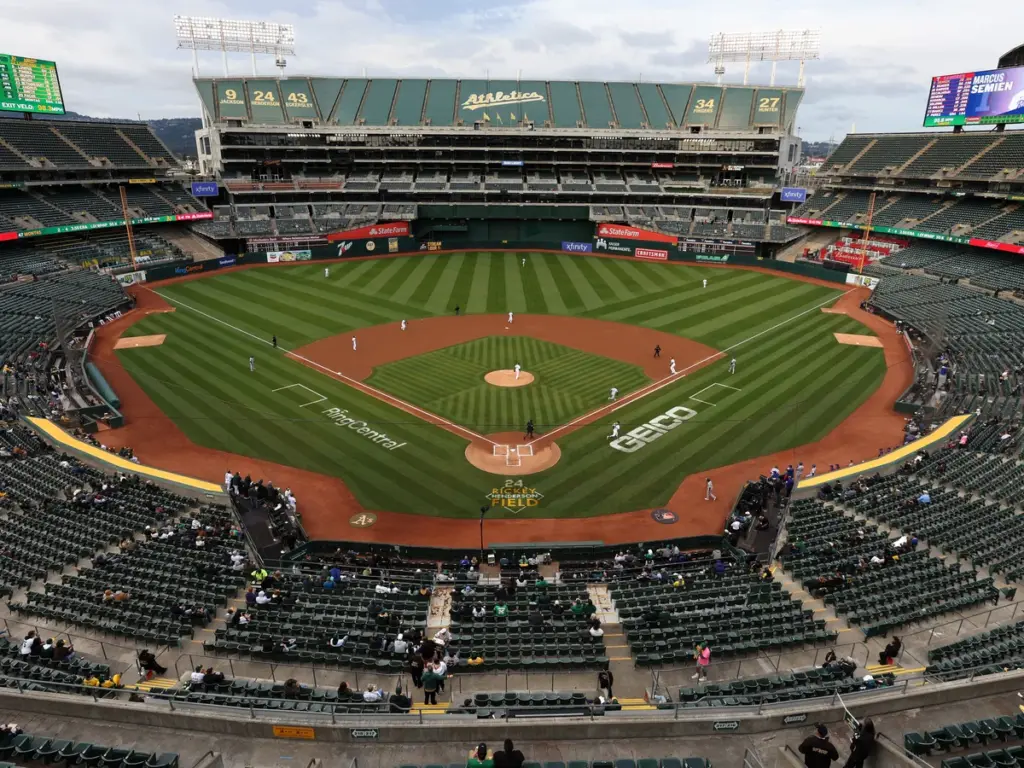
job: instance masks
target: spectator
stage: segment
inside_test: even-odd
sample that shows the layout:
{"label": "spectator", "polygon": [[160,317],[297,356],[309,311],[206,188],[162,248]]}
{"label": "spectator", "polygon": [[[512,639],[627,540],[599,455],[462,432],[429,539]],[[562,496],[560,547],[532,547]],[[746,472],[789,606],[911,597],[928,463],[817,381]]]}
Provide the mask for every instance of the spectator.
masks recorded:
{"label": "spectator", "polygon": [[589,633],[592,638],[597,639],[603,637],[604,631],[601,625],[599,620],[595,618],[591,622]]}
{"label": "spectator", "polygon": [[284,682],[283,694],[285,699],[297,699],[299,696],[301,691],[301,687],[295,678],[290,678]]}
{"label": "spectator", "polygon": [[511,739],[504,740],[504,750],[494,753],[493,760],[495,768],[522,768],[525,758],[522,752],[515,749]]}
{"label": "spectator", "polygon": [[875,728],[873,722],[870,718],[866,718],[852,740],[851,745],[851,752],[843,768],[863,768],[864,763],[873,751],[875,740]]}
{"label": "spectator", "polygon": [[507,604],[503,603],[497,603],[494,607],[494,613],[495,617],[508,617],[508,608]]}
{"label": "spectator", "polygon": [[437,693],[443,678],[437,671],[434,664],[430,663],[424,666],[421,681],[424,692],[424,705],[437,705]]}
{"label": "spectator", "polygon": [[48,638],[42,645],[40,651],[40,659],[52,659],[54,652],[54,638]]}
{"label": "spectator", "polygon": [[708,643],[702,642],[697,647],[694,653],[694,657],[697,665],[697,671],[691,678],[697,679],[701,682],[706,681],[708,668],[710,664],[711,652]]}
{"label": "spectator", "polygon": [[146,671],[146,679],[150,679],[155,674],[163,675],[168,670],[158,663],[156,658],[148,649],[144,649],[139,652],[137,657],[140,667]]}
{"label": "spectator", "polygon": [[20,647],[19,654],[23,659],[33,655],[33,649],[39,641],[34,631],[29,631],[23,640]]}
{"label": "spectator", "polygon": [[467,768],[495,768],[495,763],[493,755],[488,752],[486,744],[482,743],[470,754],[467,763]]}
{"label": "spectator", "polygon": [[203,667],[199,664],[190,675],[190,689],[195,690],[201,690],[204,688],[205,674]]}
{"label": "spectator", "polygon": [[[394,641],[392,642],[390,650],[395,654],[404,655],[407,653],[409,645],[402,633],[399,633]],[[397,689],[396,694],[400,692]]]}
{"label": "spectator", "polygon": [[402,685],[397,684],[393,695],[389,699],[389,712],[395,714],[408,713],[412,705],[412,701],[410,697],[403,694]]}
{"label": "spectator", "polygon": [[339,685],[337,692],[339,702],[340,701],[349,701],[352,695],[352,691],[349,687],[348,682],[342,681]]}
{"label": "spectator", "polygon": [[892,639],[879,654],[879,665],[892,665],[898,657],[902,647],[901,639],[894,635]]}
{"label": "spectator", "polygon": [[69,643],[66,644],[64,640],[60,638],[57,642],[54,648],[54,653],[53,657],[55,661],[71,660],[74,656],[74,647]]}
{"label": "spectator", "polygon": [[224,682],[225,678],[224,674],[220,672],[215,672],[213,668],[210,667],[205,670],[204,677],[204,683],[208,688],[218,686]]}
{"label": "spectator", "polygon": [[839,759],[838,751],[829,738],[828,728],[823,724],[817,724],[816,733],[806,738],[799,746],[798,750],[804,757],[804,763],[807,768],[829,768],[832,762]]}
{"label": "spectator", "polygon": [[384,693],[373,684],[367,685],[367,689],[363,694],[363,701],[369,703],[374,703],[381,702],[384,697]]}
{"label": "spectator", "polygon": [[605,699],[609,700],[613,698],[613,692],[614,676],[610,669],[600,671],[598,675],[598,687],[601,694]]}

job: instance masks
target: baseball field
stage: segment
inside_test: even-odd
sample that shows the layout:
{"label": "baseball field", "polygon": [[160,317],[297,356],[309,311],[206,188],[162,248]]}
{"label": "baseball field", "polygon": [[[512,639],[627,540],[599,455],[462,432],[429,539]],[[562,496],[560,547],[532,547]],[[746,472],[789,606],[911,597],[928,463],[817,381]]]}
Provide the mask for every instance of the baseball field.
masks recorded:
{"label": "baseball field", "polygon": [[[148,315],[126,329],[124,336],[163,338],[111,353],[193,444],[342,479],[364,509],[434,516],[474,517],[495,489],[509,484],[517,501],[496,503],[495,517],[583,517],[663,506],[689,475],[820,440],[879,387],[887,370],[883,351],[863,338],[873,333],[848,315],[826,312],[847,290],[755,271],[542,253],[481,252],[330,262],[328,277],[323,263],[240,270],[148,287],[176,311]],[[484,379],[492,371],[512,371],[516,364],[533,379],[524,386],[497,386]],[[532,448],[522,448],[527,419],[537,426]],[[531,463],[546,454],[547,467],[533,471]]]}

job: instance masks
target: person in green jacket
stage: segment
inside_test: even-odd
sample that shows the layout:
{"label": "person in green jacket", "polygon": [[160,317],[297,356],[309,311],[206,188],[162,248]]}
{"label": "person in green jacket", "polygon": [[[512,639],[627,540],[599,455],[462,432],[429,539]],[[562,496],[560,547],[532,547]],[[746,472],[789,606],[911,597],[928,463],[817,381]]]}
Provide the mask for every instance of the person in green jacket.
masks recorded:
{"label": "person in green jacket", "polygon": [[494,768],[494,763],[493,754],[488,751],[486,744],[482,743],[470,754],[467,763],[467,768]]}
{"label": "person in green jacket", "polygon": [[427,664],[424,669],[422,676],[422,684],[424,692],[424,705],[430,704],[437,705],[437,693],[440,685],[444,678],[438,674],[433,664]]}
{"label": "person in green jacket", "polygon": [[584,615],[584,609],[585,607],[581,599],[576,599],[570,609],[571,613],[575,616],[580,617]]}
{"label": "person in green jacket", "polygon": [[508,617],[508,608],[507,604],[503,603],[497,603],[494,607],[494,615],[497,617]]}

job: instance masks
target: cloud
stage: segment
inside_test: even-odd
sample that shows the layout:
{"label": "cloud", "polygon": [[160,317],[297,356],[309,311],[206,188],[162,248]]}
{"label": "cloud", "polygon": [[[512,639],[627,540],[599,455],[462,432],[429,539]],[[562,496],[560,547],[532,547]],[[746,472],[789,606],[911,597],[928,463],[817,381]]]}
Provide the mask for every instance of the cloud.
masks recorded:
{"label": "cloud", "polygon": [[[198,114],[198,101],[191,85],[192,53],[177,50],[171,17],[180,14],[294,23],[298,50],[286,70],[293,74],[404,76],[491,78],[566,79],[660,80],[666,82],[714,81],[714,71],[706,61],[708,38],[727,28],[760,32],[778,29],[777,5],[752,0],[706,5],[696,15],[691,4],[667,0],[517,0],[303,0],[286,6],[271,0],[168,0],[162,3],[141,3],[136,0],[33,0],[27,14],[25,0],[0,0],[0,12],[11,53],[57,60],[69,109],[101,116],[173,117]],[[855,121],[859,130],[918,130],[931,75],[993,67],[998,54],[1015,46],[1024,20],[1024,3],[1002,3],[998,25],[988,25],[982,35],[964,34],[979,25],[976,9],[960,0],[861,0],[854,4],[831,4],[825,13],[817,0],[786,0],[790,19],[812,19],[821,24],[822,58],[806,63],[807,93],[797,118],[806,138],[840,137]],[[221,55],[216,52],[199,54],[203,75],[222,74]],[[784,61],[776,69],[778,84],[795,84],[798,64]],[[764,86],[770,78],[770,65],[761,63],[751,66],[750,83]],[[249,55],[231,54],[228,63],[234,75],[250,72]],[[725,82],[743,81],[743,63],[728,63]],[[271,58],[263,56],[258,64],[262,74],[276,74]]]}

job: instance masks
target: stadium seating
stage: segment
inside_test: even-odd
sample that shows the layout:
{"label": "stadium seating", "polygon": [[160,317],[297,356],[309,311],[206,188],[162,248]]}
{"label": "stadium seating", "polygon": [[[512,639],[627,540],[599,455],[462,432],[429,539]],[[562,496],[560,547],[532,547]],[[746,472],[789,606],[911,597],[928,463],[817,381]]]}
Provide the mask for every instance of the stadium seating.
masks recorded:
{"label": "stadium seating", "polygon": [[[1004,716],[952,724],[922,733],[910,732],[904,734],[904,747],[911,754],[921,756],[930,755],[934,752],[951,752],[958,749],[968,750],[974,745],[987,745],[992,742],[1004,742],[1015,739],[1024,739],[1024,713],[1014,716]],[[1019,759],[1024,757],[1024,747],[1017,746],[1004,750],[998,750],[962,758],[964,767],[985,765],[1014,767]],[[942,765],[952,765],[955,761],[943,760]]]}
{"label": "stadium seating", "polygon": [[874,139],[870,147],[853,162],[846,166],[845,172],[856,174],[876,173],[885,169],[896,169],[908,161],[911,157],[924,148],[932,141],[932,137],[928,135],[916,135],[912,134],[902,135],[897,134],[879,136]]}
{"label": "stadium seating", "polygon": [[48,121],[2,120],[0,124],[0,138],[40,168],[55,167],[65,169],[87,169],[92,167],[88,158],[63,139],[56,129],[57,123]]}
{"label": "stadium seating", "polygon": [[23,733],[17,736],[7,735],[0,737],[0,759],[16,759],[19,763],[37,761],[43,764],[61,763],[68,765],[102,766],[106,768],[178,768],[178,753],[157,754],[123,746],[107,746],[85,742],[78,742],[42,735]]}
{"label": "stadium seating", "polygon": [[942,136],[941,134],[934,136],[934,144],[925,152],[901,170],[900,176],[921,178],[933,176],[940,171],[955,171],[993,142],[991,133],[986,132],[981,134],[974,133]]}
{"label": "stadium seating", "polygon": [[939,198],[921,195],[907,195],[880,199],[876,203],[876,208],[872,221],[873,225],[899,227],[913,229],[915,223],[935,213],[943,201]]}
{"label": "stadium seating", "polygon": [[947,681],[977,674],[988,674],[1001,672],[1005,669],[1024,669],[1024,620],[1010,625],[999,626],[992,630],[929,649],[927,672]]}
{"label": "stadium seating", "polygon": [[17,168],[26,165],[14,152],[29,160],[28,166],[43,168],[52,167],[63,169],[94,169],[108,167],[126,169],[151,169],[155,167],[168,167],[174,163],[172,155],[145,123],[88,122],[65,120],[42,120],[4,120],[0,128],[0,167]]}
{"label": "stadium seating", "polygon": [[[948,135],[926,134],[849,134],[826,161],[822,172],[830,175],[857,174],[877,174],[887,168],[895,177],[928,178],[943,170],[942,178],[957,178],[986,180],[1003,175],[1003,171],[1009,171],[1011,176],[1024,168],[1024,136],[1012,131],[1003,133],[983,132],[970,132]],[[866,148],[863,155],[851,163]]]}
{"label": "stadium seating", "polygon": [[[820,595],[851,623],[860,626],[866,636],[884,634],[905,624],[952,611],[959,611],[998,598],[991,579],[978,580],[973,573],[961,573],[920,551],[905,552],[894,558],[887,536],[872,525],[861,523],[815,499],[792,502],[788,534],[792,549],[782,557],[785,566],[810,593]],[[884,564],[876,565],[867,562],[874,556],[882,557]]]}

